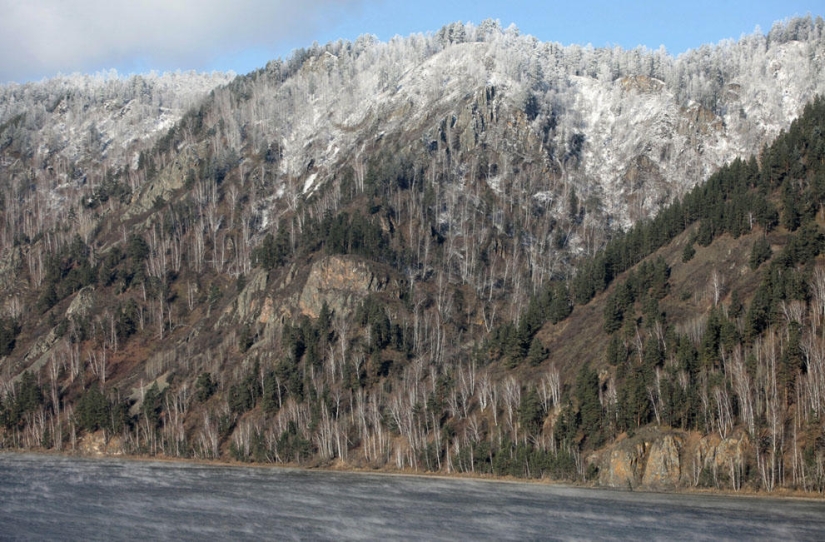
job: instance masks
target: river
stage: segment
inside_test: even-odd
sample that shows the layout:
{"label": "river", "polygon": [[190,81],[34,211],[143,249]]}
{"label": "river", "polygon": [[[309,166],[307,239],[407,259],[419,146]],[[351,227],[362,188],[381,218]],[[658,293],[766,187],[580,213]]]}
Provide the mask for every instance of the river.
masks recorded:
{"label": "river", "polygon": [[0,453],[0,540],[262,540],[306,539],[313,540],[367,539],[372,540],[579,540],[583,539],[708,540],[825,540],[825,501],[794,499],[746,498],[711,495],[626,492],[525,483],[272,468],[257,468]]}

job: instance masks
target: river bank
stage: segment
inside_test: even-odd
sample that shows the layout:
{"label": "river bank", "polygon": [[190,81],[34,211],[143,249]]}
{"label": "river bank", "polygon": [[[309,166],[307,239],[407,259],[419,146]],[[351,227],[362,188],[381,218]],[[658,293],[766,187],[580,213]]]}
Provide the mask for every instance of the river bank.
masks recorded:
{"label": "river bank", "polygon": [[315,464],[243,462],[229,459],[186,458],[163,455],[86,453],[78,450],[70,451],[59,451],[38,449],[32,450],[21,450],[0,448],[0,454],[25,455],[72,458],[88,460],[112,460],[139,463],[153,463],[173,465],[187,465],[222,468],[244,468],[251,469],[330,473],[365,474],[392,477],[411,477],[421,479],[446,480],[466,480],[495,483],[540,485],[561,488],[658,495],[705,495],[741,498],[806,500],[816,502],[825,502],[825,494],[780,488],[770,492],[745,488],[737,491],[721,488],[686,487],[668,490],[647,488],[618,488],[601,486],[597,483],[553,480],[549,478],[521,478],[482,473],[446,472],[428,472],[409,469],[400,470],[391,468],[361,467],[350,465],[340,461],[325,465]]}

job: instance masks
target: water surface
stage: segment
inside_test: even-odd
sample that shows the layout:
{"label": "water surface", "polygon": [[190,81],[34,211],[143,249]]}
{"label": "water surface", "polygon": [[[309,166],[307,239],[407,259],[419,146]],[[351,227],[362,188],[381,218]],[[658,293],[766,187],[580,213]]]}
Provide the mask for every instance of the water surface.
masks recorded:
{"label": "water surface", "polygon": [[153,539],[198,540],[327,539],[526,540],[532,539],[759,540],[825,540],[825,501],[620,492],[534,484],[373,474],[328,472],[270,468],[254,468],[0,453],[0,539],[120,540]]}

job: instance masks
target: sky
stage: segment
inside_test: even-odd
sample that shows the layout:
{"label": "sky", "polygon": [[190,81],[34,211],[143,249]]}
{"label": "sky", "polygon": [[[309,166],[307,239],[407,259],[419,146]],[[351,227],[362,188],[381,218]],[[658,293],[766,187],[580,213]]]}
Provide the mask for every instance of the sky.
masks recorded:
{"label": "sky", "polygon": [[373,34],[384,42],[396,36],[433,32],[455,20],[477,24],[486,19],[497,19],[504,28],[514,23],[523,34],[531,34],[540,40],[571,44],[632,48],[642,45],[654,50],[663,45],[673,56],[699,46],[752,33],[758,27],[766,33],[774,23],[795,16],[825,16],[825,3],[821,0],[705,0],[678,1],[554,0],[457,0],[159,0],[0,0],[0,83],[34,81],[60,74],[105,72],[115,68],[120,74],[171,71],[231,71],[245,74],[276,58],[286,58],[294,49],[344,39],[352,41],[361,34]]}

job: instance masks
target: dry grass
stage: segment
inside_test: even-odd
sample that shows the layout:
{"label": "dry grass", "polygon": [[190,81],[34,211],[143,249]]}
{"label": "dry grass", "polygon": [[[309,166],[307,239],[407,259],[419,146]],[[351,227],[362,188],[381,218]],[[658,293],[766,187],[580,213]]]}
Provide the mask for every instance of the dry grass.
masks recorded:
{"label": "dry grass", "polygon": [[[707,315],[714,303],[713,278],[715,272],[720,286],[719,305],[726,307],[730,304],[732,294],[735,290],[746,309],[759,283],[765,264],[755,272],[747,265],[753,243],[763,233],[759,231],[735,239],[725,234],[706,247],[695,246],[696,254],[689,262],[682,262],[682,253],[695,227],[683,233],[667,246],[648,257],[649,262],[661,255],[671,268],[668,295],[659,302],[660,309],[665,312],[669,324],[678,326]],[[603,313],[606,300],[618,283],[626,280],[627,273],[622,273],[606,291],[598,295],[585,306],[576,306],[568,319],[555,325],[548,323],[540,330],[538,337],[551,353],[541,367],[554,363],[559,367],[565,383],[572,383],[581,367],[587,363],[599,368],[606,368],[604,357],[610,338],[603,330]],[[773,231],[769,236],[775,254],[785,245],[787,234]]]}

